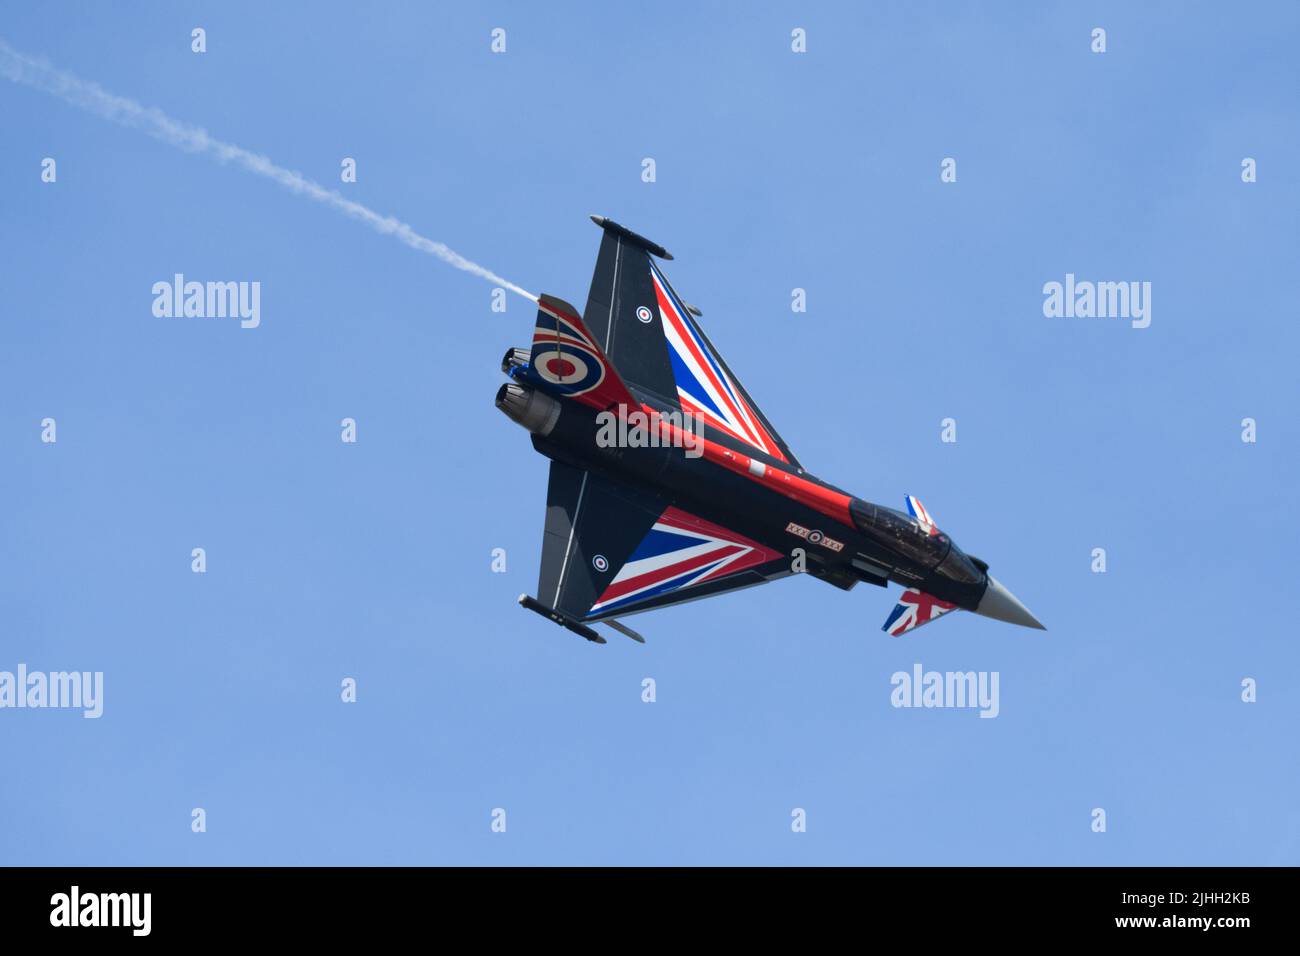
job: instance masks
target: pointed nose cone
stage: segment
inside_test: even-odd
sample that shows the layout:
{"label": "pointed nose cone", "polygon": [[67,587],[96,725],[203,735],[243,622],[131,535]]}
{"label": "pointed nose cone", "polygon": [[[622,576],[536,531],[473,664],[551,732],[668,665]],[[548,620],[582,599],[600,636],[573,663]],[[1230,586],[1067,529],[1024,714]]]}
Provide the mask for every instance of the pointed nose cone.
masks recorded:
{"label": "pointed nose cone", "polygon": [[1047,630],[1018,599],[999,582],[989,574],[987,588],[975,612],[990,618],[1036,629]]}

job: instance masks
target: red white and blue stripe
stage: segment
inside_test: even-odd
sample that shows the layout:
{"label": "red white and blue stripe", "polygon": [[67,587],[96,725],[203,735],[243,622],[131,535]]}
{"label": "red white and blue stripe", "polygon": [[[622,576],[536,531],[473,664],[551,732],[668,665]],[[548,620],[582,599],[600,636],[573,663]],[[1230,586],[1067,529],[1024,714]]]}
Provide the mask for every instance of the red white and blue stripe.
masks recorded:
{"label": "red white and blue stripe", "polygon": [[895,607],[881,629],[893,636],[900,636],[910,630],[932,621],[956,608],[956,605],[914,588],[910,588],[904,591]]}
{"label": "red white and blue stripe", "polygon": [[680,404],[683,412],[702,415],[706,423],[781,461],[786,461],[778,445],[705,342],[682,304],[652,261],[651,272],[664,333],[667,341]]}
{"label": "red white and blue stripe", "polygon": [[937,527],[927,510],[918,498],[907,494],[906,501],[908,511],[920,524],[927,534],[933,536],[939,533]]}
{"label": "red white and blue stripe", "polygon": [[644,602],[668,594],[722,579],[775,559],[778,553],[742,535],[670,506],[662,514],[589,611],[593,615]]}

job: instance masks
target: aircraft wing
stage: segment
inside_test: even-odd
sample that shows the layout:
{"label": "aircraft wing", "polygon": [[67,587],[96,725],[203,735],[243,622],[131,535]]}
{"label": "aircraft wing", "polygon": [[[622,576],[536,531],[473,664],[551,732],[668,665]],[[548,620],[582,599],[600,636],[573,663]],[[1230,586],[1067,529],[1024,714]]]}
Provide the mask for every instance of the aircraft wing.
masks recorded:
{"label": "aircraft wing", "polygon": [[775,460],[801,467],[792,452],[711,343],[652,257],[671,258],[663,249],[609,220],[592,217],[604,232],[582,321],[626,382],[653,396],[661,408],[701,414],[707,427],[727,433]]}
{"label": "aircraft wing", "polygon": [[673,506],[667,499],[623,485],[595,473],[555,461],[551,465],[541,567],[537,599],[575,622],[593,622],[705,597],[761,583],[790,574],[789,558],[725,527]]}

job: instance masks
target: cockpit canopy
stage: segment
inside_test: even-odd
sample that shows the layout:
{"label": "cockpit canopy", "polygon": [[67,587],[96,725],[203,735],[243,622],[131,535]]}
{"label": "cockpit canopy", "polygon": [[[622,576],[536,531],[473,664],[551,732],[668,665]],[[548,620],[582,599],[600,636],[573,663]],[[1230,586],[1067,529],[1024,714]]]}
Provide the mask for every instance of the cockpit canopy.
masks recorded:
{"label": "cockpit canopy", "polygon": [[951,547],[951,539],[936,528],[933,534],[928,533],[917,520],[902,512],[854,498],[850,505],[850,514],[858,530],[884,548],[927,570],[931,569],[940,563]]}
{"label": "cockpit canopy", "polygon": [[853,499],[850,504],[850,514],[858,530],[884,548],[925,572],[935,572],[950,580],[965,584],[983,583],[984,575],[946,534],[936,528],[925,526],[908,514],[858,499]]}

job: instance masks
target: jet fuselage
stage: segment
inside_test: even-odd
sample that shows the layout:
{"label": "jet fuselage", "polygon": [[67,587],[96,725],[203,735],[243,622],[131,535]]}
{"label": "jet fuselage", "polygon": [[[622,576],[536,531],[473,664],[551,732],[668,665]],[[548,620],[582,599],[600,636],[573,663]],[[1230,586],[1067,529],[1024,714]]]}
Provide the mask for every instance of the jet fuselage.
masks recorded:
{"label": "jet fuselage", "polygon": [[642,447],[631,442],[618,444],[597,441],[602,428],[598,410],[578,403],[557,400],[525,384],[513,383],[501,387],[496,406],[532,433],[535,449],[549,458],[580,468],[595,470],[624,483],[663,495],[687,511],[701,511],[721,517],[722,523],[791,558],[792,565],[847,591],[861,580],[883,587],[890,581],[918,589],[968,610],[977,610],[988,585],[986,565],[966,555],[946,534],[901,512],[850,495],[812,475],[764,455],[718,431],[701,425],[703,434],[683,435],[678,425],[662,424],[660,447]]}
{"label": "jet fuselage", "polygon": [[531,433],[535,448],[550,459],[537,596],[521,595],[520,604],[597,643],[604,641],[589,625],[603,622],[619,630],[617,619],[806,572],[846,591],[861,580],[884,587],[891,580],[905,587],[882,629],[898,637],[957,608],[1029,627],[1043,626],[993,577],[983,561],[968,556],[945,535],[916,496],[906,495],[907,514],[857,498],[808,473],[696,321],[702,313],[679,296],[655,260],[672,258],[662,247],[603,217],[593,217],[603,235],[584,312],[553,295],[539,295],[531,346],[508,351],[500,367],[512,380],[497,393],[497,407]]}

